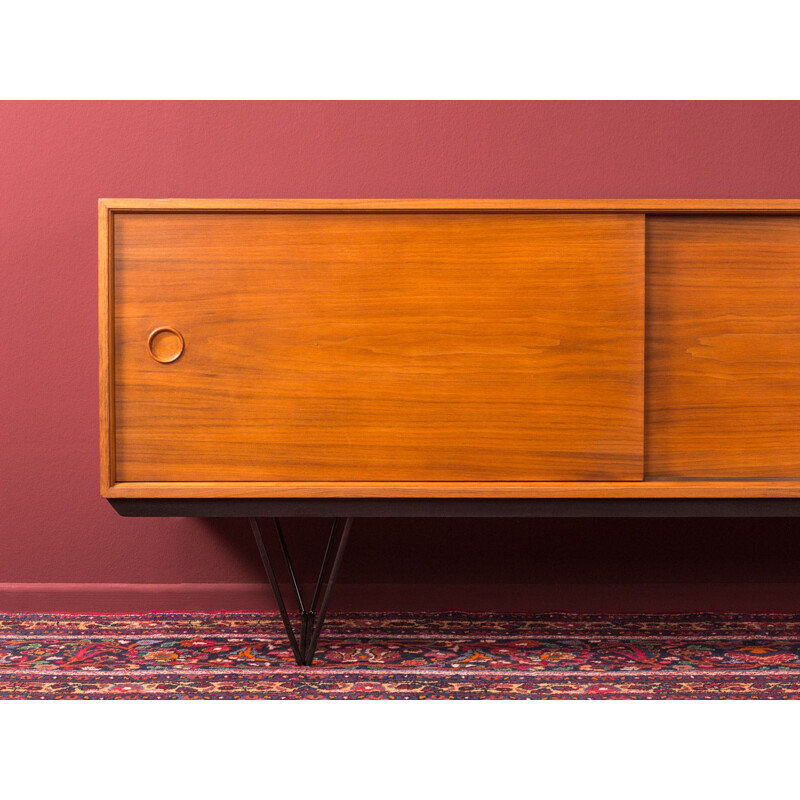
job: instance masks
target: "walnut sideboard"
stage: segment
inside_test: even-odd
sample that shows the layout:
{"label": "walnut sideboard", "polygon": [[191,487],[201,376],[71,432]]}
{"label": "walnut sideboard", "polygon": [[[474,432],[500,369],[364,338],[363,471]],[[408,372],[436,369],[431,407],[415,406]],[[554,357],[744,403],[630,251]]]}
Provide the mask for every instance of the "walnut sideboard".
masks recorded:
{"label": "walnut sideboard", "polygon": [[[248,516],[298,663],[311,663],[353,517],[381,515],[546,516],[800,515],[800,200],[111,200],[99,202],[101,492],[122,515]],[[289,552],[277,518],[289,515],[335,516],[313,600],[301,598],[288,560],[302,627],[294,634],[257,518],[271,516],[284,556]]]}

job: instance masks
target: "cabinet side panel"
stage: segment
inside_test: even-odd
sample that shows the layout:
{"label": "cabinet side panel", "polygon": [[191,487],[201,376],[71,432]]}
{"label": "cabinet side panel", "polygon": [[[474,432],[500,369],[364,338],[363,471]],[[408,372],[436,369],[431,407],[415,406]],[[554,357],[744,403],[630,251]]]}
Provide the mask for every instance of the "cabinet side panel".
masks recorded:
{"label": "cabinet side panel", "polygon": [[648,216],[646,225],[647,321],[646,429],[645,468],[646,478],[795,478],[800,476],[800,217],[794,216]]}
{"label": "cabinet side panel", "polygon": [[[643,474],[644,222],[642,215],[375,213],[171,214],[115,213],[115,292],[117,479],[123,481],[277,481],[640,480]],[[148,352],[148,337],[160,327],[173,329],[154,340],[160,362]]]}
{"label": "cabinet side panel", "polygon": [[101,200],[98,205],[98,334],[99,356],[99,441],[100,483],[101,494],[106,495],[115,481],[114,467],[115,453],[113,382],[113,227],[111,221],[111,209]]}

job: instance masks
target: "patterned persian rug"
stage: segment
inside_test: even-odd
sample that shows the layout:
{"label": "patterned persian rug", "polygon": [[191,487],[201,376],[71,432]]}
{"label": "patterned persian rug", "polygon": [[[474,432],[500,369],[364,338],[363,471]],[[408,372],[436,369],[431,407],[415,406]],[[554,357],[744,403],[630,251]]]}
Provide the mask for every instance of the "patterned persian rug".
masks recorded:
{"label": "patterned persian rug", "polygon": [[451,612],[426,614],[332,614],[326,624],[313,668],[294,665],[281,622],[276,614],[228,613],[201,614],[167,613],[125,615],[0,614],[0,698],[126,698],[403,699],[694,698],[781,699],[800,698],[800,615],[761,614],[619,615],[548,614],[532,616]]}

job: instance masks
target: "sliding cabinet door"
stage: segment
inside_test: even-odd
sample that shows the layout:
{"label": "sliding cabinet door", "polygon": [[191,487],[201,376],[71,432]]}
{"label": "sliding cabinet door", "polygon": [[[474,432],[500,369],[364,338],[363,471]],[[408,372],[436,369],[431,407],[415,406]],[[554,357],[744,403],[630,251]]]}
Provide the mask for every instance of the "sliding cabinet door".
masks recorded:
{"label": "sliding cabinet door", "polygon": [[425,213],[117,213],[113,217],[115,474],[117,481],[427,481],[637,480],[642,478],[643,378],[644,217],[637,214]]}
{"label": "sliding cabinet door", "polygon": [[800,216],[648,216],[647,227],[648,334],[647,343],[647,476],[653,478],[800,478]]}

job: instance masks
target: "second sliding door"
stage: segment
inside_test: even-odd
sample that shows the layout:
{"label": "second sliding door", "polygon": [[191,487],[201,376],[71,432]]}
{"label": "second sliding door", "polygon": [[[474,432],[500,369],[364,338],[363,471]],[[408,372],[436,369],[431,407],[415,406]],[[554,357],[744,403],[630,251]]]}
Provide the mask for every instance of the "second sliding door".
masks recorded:
{"label": "second sliding door", "polygon": [[113,233],[115,470],[118,481],[459,481],[640,480],[643,468],[644,218],[639,214],[385,213],[162,213],[116,212]]}

